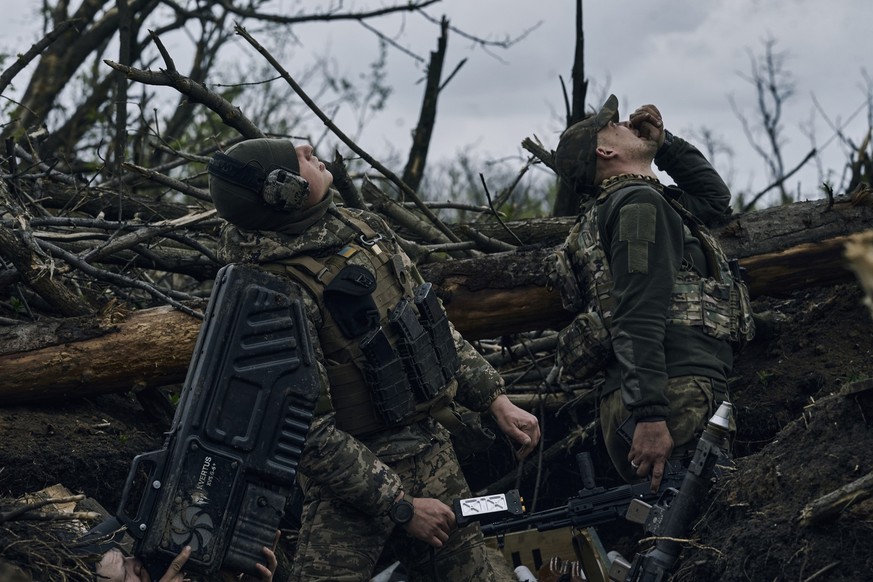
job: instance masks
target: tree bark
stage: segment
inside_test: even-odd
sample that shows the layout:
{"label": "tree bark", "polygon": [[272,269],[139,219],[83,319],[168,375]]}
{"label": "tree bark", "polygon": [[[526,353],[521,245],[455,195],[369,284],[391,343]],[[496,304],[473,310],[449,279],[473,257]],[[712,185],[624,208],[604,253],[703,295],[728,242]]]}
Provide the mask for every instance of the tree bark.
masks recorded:
{"label": "tree bark", "polygon": [[0,365],[4,380],[0,385],[0,405],[46,401],[141,389],[172,384],[184,380],[200,325],[200,320],[168,307],[161,307],[131,313],[123,322],[105,324],[102,330],[90,329],[89,339],[54,345],[37,350],[13,353],[0,356]]}
{"label": "tree bark", "polygon": [[492,338],[519,332],[563,327],[569,320],[569,314],[563,310],[559,293],[547,290],[547,262],[553,251],[553,247],[491,254],[479,258],[458,260],[421,266],[422,275],[438,287],[444,304],[455,327],[469,339]]}
{"label": "tree bark", "polygon": [[[453,324],[469,339],[491,338],[518,332],[561,328],[569,322],[570,314],[563,310],[559,293],[546,289],[548,257],[554,250],[550,248],[487,255],[480,258],[459,260],[423,266],[424,277],[439,287],[442,298]],[[854,276],[843,255],[847,237],[837,237],[817,242],[805,243],[780,251],[739,259],[752,298],[762,295],[782,295],[798,289],[849,280]]]}
{"label": "tree bark", "polygon": [[[30,247],[16,237],[15,232],[0,225],[0,258],[8,259],[28,285],[50,304],[55,310],[65,316],[75,316],[90,313],[94,310],[86,301],[52,277],[52,266],[50,262],[38,258]],[[32,233],[23,232],[22,237],[32,236]]]}

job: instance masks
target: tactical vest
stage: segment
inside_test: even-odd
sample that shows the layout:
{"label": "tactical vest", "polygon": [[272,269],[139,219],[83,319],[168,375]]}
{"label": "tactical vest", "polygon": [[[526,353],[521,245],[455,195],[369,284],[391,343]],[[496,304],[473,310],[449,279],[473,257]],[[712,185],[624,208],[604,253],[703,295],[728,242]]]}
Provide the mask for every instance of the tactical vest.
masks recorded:
{"label": "tactical vest", "polygon": [[[596,203],[589,208],[571,230],[565,242],[556,252],[551,283],[560,290],[564,308],[578,314],[573,323],[559,333],[558,355],[565,371],[577,378],[583,379],[604,368],[611,351],[610,330],[615,301],[612,295],[613,279],[607,258],[601,243],[597,218],[597,206],[611,194],[624,187],[643,184],[663,192],[663,187],[659,182],[640,176],[620,176],[603,184]],[[674,200],[668,200],[683,220],[684,228],[699,240],[707,260],[710,276],[704,277],[688,267],[679,271],[674,281],[666,324],[700,327],[707,335],[741,345],[754,337],[754,325],[747,287],[741,279],[735,262],[728,261],[719,243],[692,214]]]}
{"label": "tactical vest", "polygon": [[284,271],[307,288],[316,300],[323,317],[319,338],[330,383],[330,395],[338,428],[355,436],[371,434],[391,426],[408,424],[430,416],[442,421],[457,389],[456,374],[459,368],[459,359],[446,315],[429,283],[416,286],[402,257],[392,250],[394,244],[363,221],[340,211],[342,221],[360,234],[333,255],[320,258],[301,256],[280,261]]}

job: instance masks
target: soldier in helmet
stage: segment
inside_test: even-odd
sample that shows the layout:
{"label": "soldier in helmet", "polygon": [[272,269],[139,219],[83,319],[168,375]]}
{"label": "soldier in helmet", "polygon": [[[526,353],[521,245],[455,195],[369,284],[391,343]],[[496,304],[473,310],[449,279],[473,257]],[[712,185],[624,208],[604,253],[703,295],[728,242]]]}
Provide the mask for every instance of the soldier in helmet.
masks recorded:
{"label": "soldier in helmet", "polygon": [[210,191],[218,214],[227,221],[220,240],[220,256],[227,262],[253,263],[290,278],[300,289],[311,325],[315,352],[322,372],[323,387],[299,467],[304,493],[302,523],[290,579],[309,582],[320,580],[369,580],[384,547],[390,547],[412,579],[467,580],[498,580],[477,524],[456,528],[451,499],[470,495],[449,434],[467,434],[471,424],[457,412],[455,402],[476,413],[490,412],[503,432],[519,446],[517,453],[521,459],[535,447],[541,435],[536,417],[509,402],[500,376],[451,326],[431,286],[426,284],[384,220],[369,212],[341,207],[334,202],[331,174],[313,153],[313,147],[276,139],[250,139],[215,155],[209,163]]}
{"label": "soldier in helmet", "polygon": [[[690,458],[706,421],[729,395],[726,380],[733,363],[733,346],[752,337],[754,331],[746,288],[716,241],[702,225],[724,219],[730,212],[730,192],[718,174],[696,147],[665,130],[659,109],[647,104],[633,112],[627,121],[619,121],[617,98],[613,94],[597,113],[565,129],[553,154],[554,170],[584,199],[581,216],[557,254],[555,284],[560,287],[565,307],[577,314],[572,324],[559,333],[558,361],[568,373],[583,378],[605,368],[605,382],[600,395],[599,411],[605,446],[618,473],[629,482],[651,474],[653,490],[658,488],[668,460],[677,464]],[[678,184],[664,187],[653,170],[652,161]]]}

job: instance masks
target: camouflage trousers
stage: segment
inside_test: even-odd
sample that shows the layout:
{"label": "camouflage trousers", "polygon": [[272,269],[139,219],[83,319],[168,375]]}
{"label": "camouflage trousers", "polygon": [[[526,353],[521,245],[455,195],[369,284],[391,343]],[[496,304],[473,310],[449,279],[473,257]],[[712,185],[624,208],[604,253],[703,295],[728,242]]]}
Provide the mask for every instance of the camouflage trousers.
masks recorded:
{"label": "camouflage trousers", "polygon": [[[712,416],[722,400],[729,400],[725,382],[699,376],[685,376],[669,379],[666,388],[666,395],[669,401],[669,415],[666,422],[674,442],[673,452],[670,458],[671,465],[679,465],[688,461],[693,455],[707,420]],[[600,418],[605,446],[614,466],[624,480],[628,482],[634,482],[639,480],[628,460],[630,445],[615,431],[630,416],[622,401],[621,390],[617,390],[604,396],[600,402]],[[730,420],[730,440],[732,441],[737,429],[733,413]]]}
{"label": "camouflage trousers", "polygon": [[[474,523],[455,530],[441,549],[436,549],[407,535],[402,526],[395,526],[387,516],[369,516],[333,496],[330,492],[312,484],[306,492],[300,531],[290,580],[297,582],[334,581],[368,581],[384,548],[389,548],[404,567],[410,581],[491,581],[516,579],[508,565],[503,563],[507,573],[495,573],[500,566],[491,560],[478,524]],[[392,467],[402,478],[404,490],[413,497],[436,497],[451,507],[453,498],[470,496],[470,491],[450,443],[437,442],[428,449],[413,457],[392,463]]]}

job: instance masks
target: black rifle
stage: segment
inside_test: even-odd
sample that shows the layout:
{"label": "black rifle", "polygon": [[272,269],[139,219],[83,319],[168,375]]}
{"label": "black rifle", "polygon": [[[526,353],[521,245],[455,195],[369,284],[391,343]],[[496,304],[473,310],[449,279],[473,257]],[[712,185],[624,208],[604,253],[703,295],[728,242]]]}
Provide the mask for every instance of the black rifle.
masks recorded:
{"label": "black rifle", "polygon": [[655,503],[664,495],[670,494],[682,483],[685,471],[674,471],[668,466],[657,493],[651,492],[651,483],[647,481],[631,484],[623,484],[610,488],[596,487],[594,481],[593,468],[589,452],[578,453],[576,457],[584,488],[579,490],[577,496],[570,498],[565,506],[531,513],[518,517],[483,525],[481,529],[485,536],[498,536],[512,532],[535,528],[539,531],[547,531],[568,526],[579,528],[587,528],[600,524],[625,518],[630,504],[636,500]]}
{"label": "black rifle", "polygon": [[[289,281],[253,267],[229,264],[218,272],[173,422],[162,449],[137,456],[133,461],[117,515],[134,539],[133,550],[157,581],[172,560],[187,544],[193,549],[184,569],[191,574],[213,575],[222,569],[258,575],[255,564],[267,562],[261,548],[272,546],[288,497],[293,493],[298,465],[321,386],[300,298]],[[146,478],[136,505],[135,485]]]}

